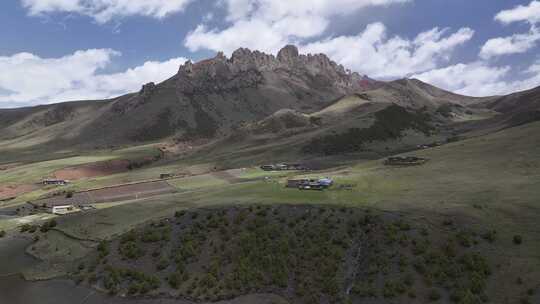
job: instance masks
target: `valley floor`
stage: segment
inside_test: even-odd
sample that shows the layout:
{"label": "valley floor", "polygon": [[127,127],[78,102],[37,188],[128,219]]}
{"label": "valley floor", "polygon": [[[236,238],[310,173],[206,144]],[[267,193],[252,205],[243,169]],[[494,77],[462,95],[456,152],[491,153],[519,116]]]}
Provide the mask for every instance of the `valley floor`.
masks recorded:
{"label": "valley floor", "polygon": [[[0,230],[5,230],[8,235],[0,240],[0,256],[20,256],[17,269],[6,271],[0,279],[0,295],[9,295],[12,303],[39,303],[29,298],[20,297],[8,292],[14,285],[29,288],[29,295],[45,295],[49,285],[71,286],[73,299],[80,299],[90,294],[81,287],[73,287],[71,282],[54,280],[27,285],[11,274],[18,272],[29,278],[65,277],[73,266],[96,250],[99,240],[114,240],[133,229],[154,221],[171,217],[178,211],[199,208],[250,205],[321,205],[369,209],[402,217],[408,221],[423,225],[435,234],[446,233],[449,224],[474,230],[481,234],[495,231],[494,241],[490,246],[478,248],[493,266],[492,275],[486,284],[486,291],[492,303],[536,303],[540,302],[540,180],[540,123],[533,123],[487,135],[408,154],[430,159],[425,165],[412,167],[387,167],[379,160],[352,163],[346,162],[329,169],[311,172],[266,173],[252,167],[230,170],[225,173],[210,173],[221,164],[209,162],[163,162],[136,170],[78,180],[66,189],[75,191],[143,180],[156,179],[160,173],[177,172],[188,172],[193,175],[166,182],[178,192],[143,198],[99,204],[96,210],[59,217],[44,214],[26,215],[9,215],[0,217]],[[0,185],[32,184],[54,171],[70,166],[112,159],[130,159],[132,153],[140,155],[153,155],[152,148],[146,147],[142,150],[115,152],[111,155],[83,156],[19,165],[1,171]],[[329,176],[335,180],[336,186],[326,191],[307,192],[283,188],[288,177],[311,177]],[[42,188],[26,193],[12,200],[1,203],[4,211],[11,211],[24,205],[28,201],[58,190]],[[49,232],[19,233],[19,227],[24,224],[39,225],[54,218],[58,224]],[[97,301],[101,295],[92,293],[88,302]],[[19,246],[22,237],[31,246]],[[39,259],[29,263],[27,253]],[[516,236],[522,240],[516,245]]]}

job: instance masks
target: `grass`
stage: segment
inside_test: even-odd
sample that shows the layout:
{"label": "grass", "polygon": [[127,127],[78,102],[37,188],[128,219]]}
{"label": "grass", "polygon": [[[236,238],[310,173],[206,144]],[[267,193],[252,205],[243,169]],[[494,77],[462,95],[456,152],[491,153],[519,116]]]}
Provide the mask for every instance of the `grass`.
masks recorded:
{"label": "grass", "polygon": [[178,179],[169,180],[168,183],[177,188],[183,190],[190,190],[206,188],[211,188],[216,186],[220,186],[228,184],[228,182],[222,179],[215,177],[210,174],[203,174],[205,175],[200,175]]}
{"label": "grass", "polygon": [[[400,214],[411,220],[422,223],[431,229],[453,229],[457,225],[470,225],[481,232],[498,231],[488,256],[501,266],[494,274],[495,279],[503,280],[522,277],[528,282],[540,281],[540,232],[537,224],[540,219],[540,207],[537,202],[540,195],[540,123],[532,123],[485,136],[448,144],[440,147],[409,153],[431,159],[424,166],[391,168],[383,165],[381,160],[363,162],[355,165],[309,175],[315,176],[330,176],[336,180],[336,188],[322,192],[301,191],[283,188],[287,175],[269,173],[251,169],[240,172],[238,176],[245,179],[272,176],[272,180],[235,184],[230,184],[220,178],[210,175],[197,176],[173,182],[175,186],[189,191],[141,200],[112,205],[104,209],[63,218],[58,221],[58,228],[74,236],[93,239],[107,239],[121,234],[137,226],[154,219],[169,216],[178,210],[200,207],[246,204],[319,204],[359,206],[368,206],[387,212]],[[136,174],[152,176],[164,169],[179,168],[187,164],[176,163],[163,167],[149,168],[128,173],[125,178]],[[502,298],[511,286],[488,287],[493,294]],[[95,183],[107,183],[120,177],[116,176],[82,183],[82,187]],[[518,246],[512,241],[515,235],[522,236],[522,244]],[[453,224],[436,228],[447,219],[453,219]],[[0,222],[0,228],[7,230],[5,220]],[[15,224],[8,219],[7,227]],[[340,188],[344,183],[351,187]]]}

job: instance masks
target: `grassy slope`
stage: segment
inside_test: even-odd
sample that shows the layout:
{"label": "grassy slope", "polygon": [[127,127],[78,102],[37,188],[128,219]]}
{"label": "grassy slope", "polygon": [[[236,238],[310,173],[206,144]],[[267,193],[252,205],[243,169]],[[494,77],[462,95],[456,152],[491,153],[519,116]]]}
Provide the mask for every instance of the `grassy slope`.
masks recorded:
{"label": "grassy slope", "polygon": [[[500,279],[514,280],[520,275],[527,281],[540,281],[540,233],[538,226],[540,218],[540,207],[537,202],[540,195],[540,123],[534,123],[488,135],[417,152],[416,155],[431,158],[425,166],[397,168],[384,167],[381,161],[368,161],[354,166],[320,172],[314,175],[333,176],[339,184],[351,184],[355,186],[350,190],[336,188],[325,192],[305,192],[283,188],[284,178],[275,177],[268,181],[259,181],[229,185],[210,175],[208,181],[204,180],[177,182],[177,186],[194,190],[121,204],[110,208],[59,219],[59,229],[79,237],[95,238],[108,238],[128,230],[151,219],[169,216],[176,210],[187,208],[231,204],[275,203],[312,204],[344,204],[356,206],[371,206],[382,210],[402,213],[409,218],[421,220],[439,230],[443,220],[449,217],[465,225],[473,226],[480,231],[494,229],[499,233],[496,249],[489,255],[501,265],[497,272]],[[512,236],[519,233],[524,239],[523,246],[512,245]],[[492,286],[494,294],[505,295],[505,289]],[[242,178],[260,175],[251,170],[241,174]]]}
{"label": "grassy slope", "polygon": [[[89,153],[71,154],[66,157],[46,153],[42,155],[36,161],[22,164],[7,170],[0,171],[0,185],[11,185],[32,184],[39,183],[42,179],[50,176],[56,171],[68,167],[102,161],[117,159],[128,159],[133,160],[142,158],[148,156],[154,156],[159,153],[154,145],[145,145],[110,151],[101,151]],[[72,184],[69,188],[76,189],[83,189],[92,188],[98,186],[104,186],[123,182],[124,174],[118,174],[111,180],[105,179],[108,177],[99,177],[94,179],[77,181]],[[56,189],[55,187],[46,187],[20,196],[14,201],[8,203],[12,204],[19,204],[31,200]],[[15,159],[11,159],[5,163],[14,162]],[[159,177],[159,173],[151,172],[158,175]],[[100,182],[103,178],[106,181]],[[132,181],[135,179],[126,179]]]}

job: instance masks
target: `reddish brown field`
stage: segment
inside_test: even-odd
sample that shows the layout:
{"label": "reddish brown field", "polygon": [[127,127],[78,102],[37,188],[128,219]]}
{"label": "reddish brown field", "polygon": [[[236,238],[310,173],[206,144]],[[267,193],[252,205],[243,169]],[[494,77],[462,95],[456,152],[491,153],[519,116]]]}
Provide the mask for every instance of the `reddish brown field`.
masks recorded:
{"label": "reddish brown field", "polygon": [[21,163],[8,163],[6,164],[0,164],[0,171],[3,171],[11,169],[16,167],[23,164]]}
{"label": "reddish brown field", "polygon": [[30,192],[36,189],[38,187],[35,185],[6,185],[4,186],[0,186],[0,200],[19,196],[19,195]]}
{"label": "reddish brown field", "polygon": [[96,177],[109,175],[123,172],[128,171],[129,160],[110,160],[112,161],[99,162],[77,166],[62,169],[54,172],[54,177],[59,179],[72,180],[79,180],[77,179]]}
{"label": "reddish brown field", "polygon": [[76,205],[82,205],[109,202],[119,201],[149,197],[156,195],[175,192],[176,188],[163,181],[158,181],[154,182],[145,182],[136,184],[132,184],[113,186],[105,188],[86,191],[76,193],[71,197],[67,197],[63,195],[34,201],[33,204],[39,206],[44,206],[67,205],[71,204]]}

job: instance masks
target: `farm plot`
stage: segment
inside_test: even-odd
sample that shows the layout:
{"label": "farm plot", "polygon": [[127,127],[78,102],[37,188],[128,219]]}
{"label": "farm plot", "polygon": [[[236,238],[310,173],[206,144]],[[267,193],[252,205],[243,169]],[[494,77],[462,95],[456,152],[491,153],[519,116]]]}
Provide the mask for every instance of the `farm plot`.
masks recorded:
{"label": "farm plot", "polygon": [[177,190],[164,181],[157,181],[153,182],[146,182],[142,183],[121,185],[75,193],[70,197],[62,195],[44,199],[37,200],[32,202],[36,206],[48,207],[62,205],[84,205],[100,203],[111,202],[135,199],[149,197],[161,194],[176,192]]}
{"label": "farm plot", "polygon": [[156,181],[154,182],[148,182],[124,185],[88,191],[88,193],[95,203],[99,203],[125,200],[149,197],[156,195],[176,192],[176,189],[164,181]]}
{"label": "farm plot", "polygon": [[2,200],[16,197],[22,194],[30,192],[36,189],[38,187],[35,185],[0,185],[0,200]]}
{"label": "farm plot", "polygon": [[130,164],[130,160],[123,160],[119,159],[117,160],[113,160],[93,163],[70,167],[59,170],[54,173],[55,178],[69,180],[79,180],[77,179],[96,177],[109,175],[123,172],[128,171],[128,167]]}

